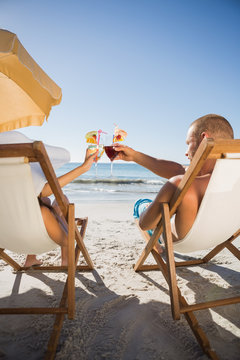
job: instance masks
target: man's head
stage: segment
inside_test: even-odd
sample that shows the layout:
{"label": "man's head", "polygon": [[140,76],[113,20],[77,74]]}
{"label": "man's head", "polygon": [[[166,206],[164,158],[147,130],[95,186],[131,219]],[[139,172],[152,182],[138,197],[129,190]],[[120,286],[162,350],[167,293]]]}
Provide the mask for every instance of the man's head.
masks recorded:
{"label": "man's head", "polygon": [[207,137],[215,139],[233,139],[234,135],[233,130],[229,122],[223,117],[219,115],[213,114],[210,114],[203,116],[192,122],[189,128],[186,141],[188,148],[186,154],[190,161],[191,161],[199,145],[204,138]]}

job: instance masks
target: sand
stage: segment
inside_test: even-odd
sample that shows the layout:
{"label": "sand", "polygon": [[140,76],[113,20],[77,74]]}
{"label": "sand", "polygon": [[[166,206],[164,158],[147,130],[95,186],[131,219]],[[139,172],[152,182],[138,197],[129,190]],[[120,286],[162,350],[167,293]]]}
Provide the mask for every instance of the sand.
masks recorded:
{"label": "sand", "polygon": [[[160,271],[135,273],[132,267],[144,247],[144,243],[132,217],[132,204],[123,202],[76,205],[76,216],[89,216],[89,222],[85,239],[86,246],[95,265],[94,272],[77,273],[76,278],[76,316],[74,320],[65,319],[55,359],[96,360],[100,359],[113,360],[177,359],[202,360],[207,359],[195,339],[184,317],[177,321],[172,320],[167,285]],[[0,315],[0,359],[43,359],[53,322],[52,315]],[[227,288],[233,296],[239,295],[239,262],[228,251],[224,251],[209,264],[199,267],[178,270],[179,286],[190,303],[195,299],[202,301],[212,299],[224,295]],[[46,306],[57,304],[66,274],[33,272],[16,274],[0,260],[0,279],[1,289],[0,306]],[[231,305],[210,310],[203,310],[195,313],[202,327],[206,332],[213,348],[215,349],[220,359],[236,360],[240,358],[240,305]],[[46,264],[59,261],[59,249],[40,257]],[[15,255],[15,259],[23,263],[25,256]],[[205,254],[202,252],[194,254],[198,256]],[[236,242],[240,247],[240,239]],[[149,261],[153,261],[150,254]]]}

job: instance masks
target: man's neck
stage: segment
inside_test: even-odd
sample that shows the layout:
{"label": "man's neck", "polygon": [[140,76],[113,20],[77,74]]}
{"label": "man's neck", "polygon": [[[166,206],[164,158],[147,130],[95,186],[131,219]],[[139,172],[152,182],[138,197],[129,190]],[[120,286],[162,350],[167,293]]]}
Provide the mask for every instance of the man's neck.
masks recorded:
{"label": "man's neck", "polygon": [[208,159],[210,160],[206,160],[203,166],[198,175],[198,176],[209,175],[207,174],[212,174],[214,167],[216,163],[216,160]]}

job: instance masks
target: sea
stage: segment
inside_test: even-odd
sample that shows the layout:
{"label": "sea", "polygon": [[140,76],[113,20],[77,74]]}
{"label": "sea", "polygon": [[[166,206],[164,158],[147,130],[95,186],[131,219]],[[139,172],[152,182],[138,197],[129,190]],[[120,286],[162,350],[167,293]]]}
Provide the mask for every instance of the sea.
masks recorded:
{"label": "sea", "polygon": [[[113,162],[112,176],[111,173],[111,164],[110,163],[98,163],[96,167],[94,163],[90,170],[76,179],[72,182],[64,187],[63,191],[70,201],[75,203],[90,202],[130,201],[133,202],[140,198],[145,198],[154,199],[156,195],[166,181],[166,180],[156,175],[150,171],[139,165],[134,163],[121,163]],[[71,170],[80,165],[79,163],[75,163],[68,163],[56,171],[57,177]]]}

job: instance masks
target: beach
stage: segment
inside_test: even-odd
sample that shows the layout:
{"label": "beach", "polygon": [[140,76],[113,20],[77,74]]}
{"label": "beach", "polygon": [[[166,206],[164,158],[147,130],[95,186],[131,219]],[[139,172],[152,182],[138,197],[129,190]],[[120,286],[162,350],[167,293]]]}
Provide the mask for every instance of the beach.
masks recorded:
{"label": "beach", "polygon": [[[214,360],[240,360],[240,236],[231,243],[230,232],[239,233],[240,163],[240,124],[239,117],[240,79],[239,63],[240,53],[240,1],[147,1],[83,1],[4,1],[0,2],[0,202],[0,360],[48,360],[53,351],[55,360],[207,360],[209,355]],[[198,265],[206,260],[211,249],[184,254],[172,251],[191,245],[196,249],[223,241],[217,248],[228,245],[208,263]],[[136,218],[154,199],[141,223],[145,229],[157,226],[164,232],[159,240],[156,232],[146,247],[146,234],[138,228]],[[198,266],[181,267],[173,261],[197,260]],[[138,273],[133,270],[150,248],[150,254]],[[164,243],[165,232],[171,239],[171,231],[178,244]],[[207,309],[203,307],[225,303],[237,303]],[[52,250],[35,257],[37,249]],[[3,311],[20,313],[7,316]],[[83,254],[78,259],[80,244]],[[5,260],[15,265],[15,271]],[[22,252],[16,254],[6,248]],[[163,273],[156,267],[162,265]],[[198,306],[204,310],[193,311]]]}
{"label": "beach", "polygon": [[[184,317],[177,321],[172,320],[167,285],[160,271],[135,273],[132,266],[138,258],[144,246],[144,242],[135,224],[132,214],[132,201],[106,202],[76,204],[76,217],[88,216],[89,220],[85,238],[85,244],[96,268],[91,272],[76,273],[76,313],[74,321],[65,318],[55,359],[78,359],[89,360],[98,359],[138,360],[153,359],[191,359],[204,360],[208,357],[203,354]],[[54,320],[52,315],[1,315],[0,320],[0,359],[25,359],[34,360],[43,358]],[[1,306],[46,306],[57,305],[66,275],[62,273],[49,273],[30,270],[26,273],[15,273],[0,260]],[[202,301],[224,296],[226,287],[234,297],[239,289],[239,261],[225,250],[209,263],[201,267],[178,269],[179,285],[190,304],[195,299]],[[239,360],[240,346],[240,304],[206,310],[202,310],[195,313],[199,322],[220,359]],[[44,264],[59,263],[60,251],[56,250],[40,256]],[[15,255],[15,259],[23,263],[24,255]],[[151,254],[147,262],[153,262]],[[205,253],[201,252],[194,255],[199,256]],[[179,258],[188,258],[179,254]],[[239,239],[234,243],[240,244]]]}

